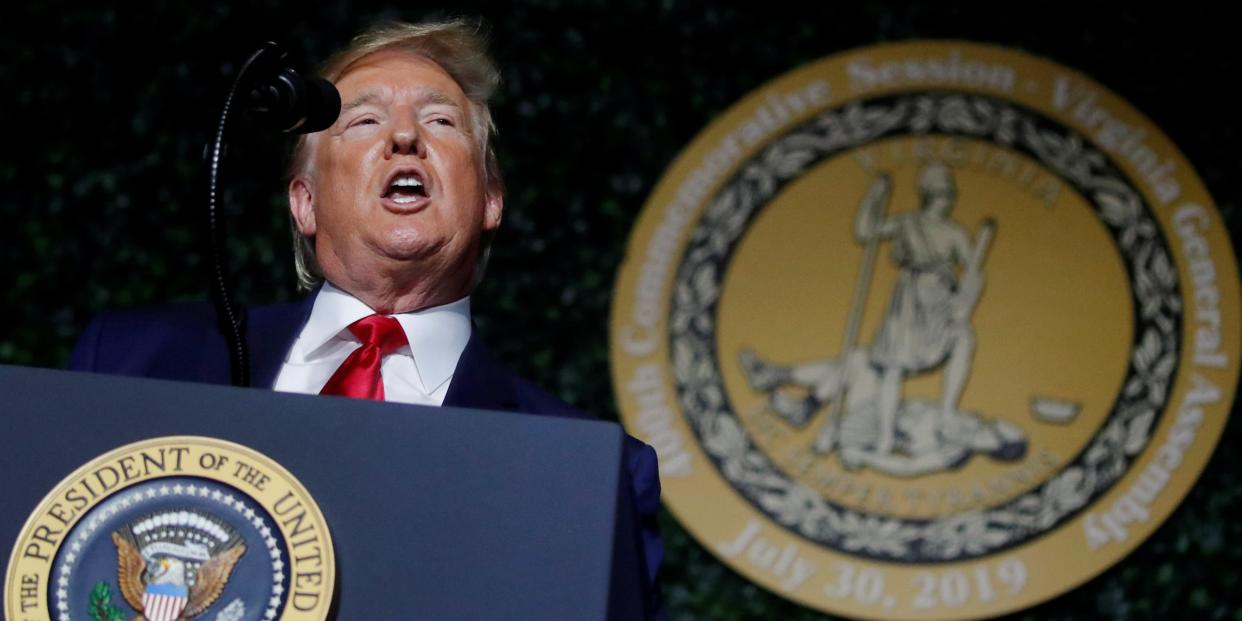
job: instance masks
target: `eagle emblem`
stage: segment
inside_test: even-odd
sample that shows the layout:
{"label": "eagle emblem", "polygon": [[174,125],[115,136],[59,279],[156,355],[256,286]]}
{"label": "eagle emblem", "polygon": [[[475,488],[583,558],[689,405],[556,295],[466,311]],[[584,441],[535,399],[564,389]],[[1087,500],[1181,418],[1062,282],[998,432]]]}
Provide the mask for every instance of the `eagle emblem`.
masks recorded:
{"label": "eagle emblem", "polygon": [[246,553],[246,547],[240,536],[230,526],[207,514],[196,511],[168,511],[144,517],[111,534],[117,550],[119,588],[126,602],[141,614],[132,621],[174,621],[194,619],[203,613],[220,598],[237,562]]}

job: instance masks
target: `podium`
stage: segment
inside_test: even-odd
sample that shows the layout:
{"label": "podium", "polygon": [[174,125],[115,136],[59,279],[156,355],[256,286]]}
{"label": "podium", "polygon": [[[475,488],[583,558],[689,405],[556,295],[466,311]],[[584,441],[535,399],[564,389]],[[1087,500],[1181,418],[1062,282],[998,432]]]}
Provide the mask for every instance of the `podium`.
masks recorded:
{"label": "podium", "polygon": [[[123,445],[166,436],[204,436],[243,445],[272,459],[296,478],[318,505],[330,531],[336,560],[334,596],[329,619],[538,619],[543,620],[642,619],[643,571],[622,457],[623,431],[614,423],[460,409],[413,406],[51,370],[0,366],[0,418],[2,422],[0,540],[11,550],[28,518],[55,487],[82,465]],[[213,610],[200,619],[218,618]]]}

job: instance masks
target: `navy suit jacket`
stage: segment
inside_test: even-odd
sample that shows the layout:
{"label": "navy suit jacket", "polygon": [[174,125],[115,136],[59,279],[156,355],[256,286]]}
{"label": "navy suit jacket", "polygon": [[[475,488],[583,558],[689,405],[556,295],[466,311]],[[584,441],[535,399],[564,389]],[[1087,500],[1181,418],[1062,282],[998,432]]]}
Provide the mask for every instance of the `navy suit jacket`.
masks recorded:
{"label": "navy suit jacket", "polygon": [[[230,377],[227,348],[216,327],[215,313],[208,304],[178,304],[97,316],[79,340],[70,359],[70,369],[110,374],[229,385]],[[500,363],[481,341],[477,331],[472,334],[460,358],[443,404],[447,406],[577,418],[590,417],[524,380]],[[657,526],[660,490],[655,451],[641,442],[627,435],[623,457],[633,493],[632,500],[639,529],[637,547],[646,571],[644,607],[649,616],[662,618],[657,577],[664,550]],[[272,388],[289,349],[308,320],[315,295],[309,295],[295,303],[252,307],[247,310],[247,340],[251,350],[252,386]]]}

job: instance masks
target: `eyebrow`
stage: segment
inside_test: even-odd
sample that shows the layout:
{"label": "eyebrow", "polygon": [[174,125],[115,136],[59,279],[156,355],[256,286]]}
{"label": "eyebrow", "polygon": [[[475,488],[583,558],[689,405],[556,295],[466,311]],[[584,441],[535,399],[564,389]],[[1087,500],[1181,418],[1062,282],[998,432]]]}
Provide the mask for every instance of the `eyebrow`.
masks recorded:
{"label": "eyebrow", "polygon": [[418,93],[420,101],[433,104],[446,105],[457,108],[460,107],[456,101],[441,91],[436,89],[427,88],[422,90]]}
{"label": "eyebrow", "polygon": [[[441,105],[446,105],[456,108],[461,107],[458,103],[445,93],[437,89],[431,88],[419,89],[416,99],[421,103],[427,103]],[[369,89],[361,93],[356,97],[341,107],[342,112],[346,112],[362,106],[378,104],[385,98],[379,90]]]}
{"label": "eyebrow", "polygon": [[342,112],[348,111],[366,105],[375,104],[379,102],[381,98],[380,92],[373,90],[367,90],[360,94],[352,100],[342,106]]}

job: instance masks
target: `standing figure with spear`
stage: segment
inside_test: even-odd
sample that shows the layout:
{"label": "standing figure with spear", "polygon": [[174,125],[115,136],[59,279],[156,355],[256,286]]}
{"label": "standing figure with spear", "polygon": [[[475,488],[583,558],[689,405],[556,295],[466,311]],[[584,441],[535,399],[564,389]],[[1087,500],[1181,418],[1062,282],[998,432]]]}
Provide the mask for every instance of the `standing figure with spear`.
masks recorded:
{"label": "standing figure with spear", "polygon": [[[923,166],[916,181],[921,203],[918,211],[885,215],[891,192],[891,177],[879,174],[862,201],[855,223],[855,237],[865,248],[847,324],[841,361],[855,356],[859,330],[873,276],[879,241],[892,240],[891,258],[900,272],[884,316],[868,352],[869,363],[879,371],[880,380],[876,397],[877,435],[872,450],[881,455],[893,451],[896,417],[902,402],[902,384],[908,376],[944,369],[940,416],[946,421],[955,413],[970,374],[975,345],[971,318],[984,286],[982,265],[995,230],[994,221],[985,219],[975,240],[950,214],[956,198],[956,187],[951,169],[940,161],[930,161]],[[840,439],[841,410],[848,401],[849,381],[836,382],[836,394],[829,396],[830,409],[812,447],[820,455],[831,452]]]}

